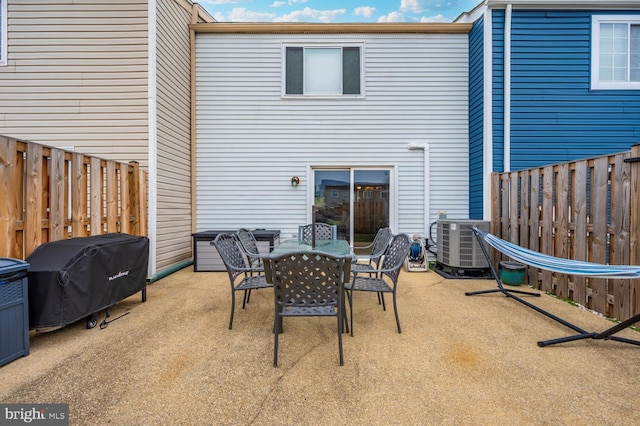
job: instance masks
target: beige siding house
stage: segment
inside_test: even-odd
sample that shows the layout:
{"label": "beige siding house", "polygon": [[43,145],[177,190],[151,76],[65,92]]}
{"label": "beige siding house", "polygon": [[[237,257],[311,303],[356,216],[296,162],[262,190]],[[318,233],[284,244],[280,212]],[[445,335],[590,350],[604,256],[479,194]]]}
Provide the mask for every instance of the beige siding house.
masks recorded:
{"label": "beige siding house", "polygon": [[191,261],[191,92],[190,71],[191,57],[189,24],[214,21],[203,9],[188,0],[0,0],[0,134],[124,162],[137,161],[149,171],[149,236],[151,241],[150,274],[153,278]]}

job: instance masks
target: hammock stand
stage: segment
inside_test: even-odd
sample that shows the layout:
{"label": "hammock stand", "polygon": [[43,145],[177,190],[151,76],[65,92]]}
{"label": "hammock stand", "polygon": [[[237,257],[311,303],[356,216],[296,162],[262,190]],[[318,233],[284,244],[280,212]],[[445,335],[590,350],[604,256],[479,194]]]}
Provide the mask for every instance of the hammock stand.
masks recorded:
{"label": "hammock stand", "polygon": [[482,240],[485,241],[495,249],[512,258],[522,263],[539,268],[567,274],[612,279],[631,279],[640,278],[640,266],[618,265],[606,265],[554,257],[523,248],[482,231],[476,227],[471,227],[474,234],[492,271],[493,276],[497,282],[498,288],[464,293],[468,296],[498,292],[503,294],[561,324],[575,331],[578,334],[537,342],[539,347],[589,338],[601,340],[612,340],[640,346],[640,341],[615,336],[615,334],[640,321],[640,313],[601,332],[589,332],[532,304],[515,294],[522,294],[540,297],[540,293],[535,293],[504,288],[497,272],[491,261],[489,254]]}

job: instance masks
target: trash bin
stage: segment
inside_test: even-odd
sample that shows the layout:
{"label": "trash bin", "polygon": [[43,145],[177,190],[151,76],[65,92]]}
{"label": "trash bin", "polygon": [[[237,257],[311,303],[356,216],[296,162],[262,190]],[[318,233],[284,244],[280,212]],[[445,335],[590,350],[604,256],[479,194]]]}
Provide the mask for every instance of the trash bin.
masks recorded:
{"label": "trash bin", "polygon": [[29,264],[21,260],[8,258],[0,258],[0,367],[18,358],[29,354],[29,324],[27,271]]}
{"label": "trash bin", "polygon": [[499,273],[500,279],[503,284],[507,285],[518,286],[525,282],[526,274],[526,266],[518,262],[508,261],[501,261],[499,264]]}

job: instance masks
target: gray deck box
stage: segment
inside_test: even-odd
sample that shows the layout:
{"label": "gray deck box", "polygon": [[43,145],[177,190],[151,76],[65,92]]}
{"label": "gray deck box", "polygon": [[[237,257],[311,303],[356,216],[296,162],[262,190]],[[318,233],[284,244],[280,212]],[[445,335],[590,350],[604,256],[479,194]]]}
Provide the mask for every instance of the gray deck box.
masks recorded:
{"label": "gray deck box", "polygon": [[29,355],[29,321],[28,298],[28,282],[27,277],[28,263],[18,259],[0,258],[0,367],[20,357]]}
{"label": "gray deck box", "polygon": [[[194,266],[194,272],[212,272],[227,271],[216,249],[211,243],[219,233],[236,233],[236,230],[210,230],[192,234],[193,240]],[[257,241],[258,249],[261,254],[267,254],[280,244],[280,230],[253,229],[252,232]]]}

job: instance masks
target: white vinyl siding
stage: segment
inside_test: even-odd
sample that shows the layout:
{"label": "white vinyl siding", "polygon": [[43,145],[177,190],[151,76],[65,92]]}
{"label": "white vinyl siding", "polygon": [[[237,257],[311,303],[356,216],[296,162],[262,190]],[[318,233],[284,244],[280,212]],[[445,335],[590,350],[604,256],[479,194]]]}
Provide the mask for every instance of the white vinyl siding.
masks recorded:
{"label": "white vinyl siding", "polygon": [[147,2],[138,0],[85,0],[73,1],[1,0],[8,2],[7,13],[8,21],[7,66],[0,67],[0,134],[54,146],[74,147],[75,151],[125,162],[136,160],[146,167],[148,150],[147,51]]}
{"label": "white vinyl siding", "polygon": [[191,20],[191,14],[172,0],[157,0],[157,7],[157,176],[157,268],[161,270],[178,262],[190,259],[192,254],[191,223],[191,150],[190,130],[191,126],[190,93],[190,41],[188,27]]}
{"label": "white vinyl siding", "polygon": [[[438,211],[446,211],[449,217],[468,218],[468,34],[378,34],[276,35],[204,34],[199,32],[196,36],[196,152],[197,230],[234,229],[241,226],[280,229],[284,238],[294,236],[298,225],[308,221],[311,167],[368,166],[394,169],[396,202],[391,206],[397,213],[395,232],[424,233],[429,227],[424,223],[424,153],[420,150],[408,150],[409,143],[429,145],[430,220],[436,220]],[[361,44],[366,47],[363,59],[366,99],[304,98],[281,98],[282,45],[312,43]],[[301,185],[291,186],[291,176],[300,176]]]}

